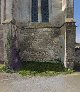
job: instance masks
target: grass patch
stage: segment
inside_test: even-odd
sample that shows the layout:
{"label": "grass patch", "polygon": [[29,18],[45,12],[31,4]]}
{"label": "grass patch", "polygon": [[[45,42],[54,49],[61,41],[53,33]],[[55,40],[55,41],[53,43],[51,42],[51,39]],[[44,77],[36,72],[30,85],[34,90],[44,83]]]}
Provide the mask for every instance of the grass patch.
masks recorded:
{"label": "grass patch", "polygon": [[65,68],[64,65],[60,62],[53,63],[51,62],[38,62],[30,61],[28,62],[24,62],[23,65],[22,69],[19,71],[19,75],[20,74],[23,76],[55,76],[61,74],[69,74],[74,72],[75,71]]}
{"label": "grass patch", "polygon": [[5,67],[5,65],[4,64],[0,64],[0,72],[3,72]]}
{"label": "grass patch", "polygon": [[64,67],[63,63],[62,63],[59,61],[54,63],[52,62],[40,62],[31,61],[27,62],[23,62],[22,64],[22,68],[18,71],[15,71],[9,68],[2,64],[0,64],[0,72],[12,73],[16,72],[22,75],[23,76],[55,76],[61,74],[70,74],[74,72],[74,70],[70,70],[70,69]]}
{"label": "grass patch", "polygon": [[0,64],[0,72],[12,73],[14,73],[14,70],[10,69],[3,64]]}

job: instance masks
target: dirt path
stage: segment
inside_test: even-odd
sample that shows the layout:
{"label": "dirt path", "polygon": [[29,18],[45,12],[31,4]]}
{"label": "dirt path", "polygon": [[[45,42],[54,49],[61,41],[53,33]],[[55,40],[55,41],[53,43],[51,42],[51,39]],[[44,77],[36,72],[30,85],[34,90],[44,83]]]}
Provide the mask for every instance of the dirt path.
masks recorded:
{"label": "dirt path", "polygon": [[34,77],[28,78],[30,77],[24,78],[22,77],[17,74],[12,74],[0,73],[0,92],[80,92],[80,73],[77,73],[69,75],[64,76],[48,77]]}

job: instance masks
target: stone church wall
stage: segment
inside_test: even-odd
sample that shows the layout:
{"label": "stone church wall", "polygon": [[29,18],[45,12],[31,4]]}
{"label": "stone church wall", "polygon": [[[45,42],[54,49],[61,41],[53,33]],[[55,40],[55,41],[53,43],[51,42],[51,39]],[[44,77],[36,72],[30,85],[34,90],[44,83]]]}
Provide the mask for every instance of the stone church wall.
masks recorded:
{"label": "stone church wall", "polygon": [[66,56],[67,66],[69,67],[73,67],[74,66],[75,58],[75,41],[76,37],[75,39],[76,35],[76,29],[75,22],[70,23],[72,22],[66,22]]}
{"label": "stone church wall", "polygon": [[4,63],[4,45],[3,42],[4,44],[3,39],[3,27],[4,26],[0,25],[0,63]]}
{"label": "stone church wall", "polygon": [[[62,58],[60,56],[60,43],[59,41],[61,40],[59,36],[60,36],[60,31],[59,27],[65,22],[64,11],[62,11],[62,0],[51,0],[49,3],[49,23],[45,23],[39,22],[35,23],[31,22],[31,0],[14,0],[13,17],[13,19],[16,20],[15,23],[17,25],[18,29],[17,28],[18,35],[18,39],[19,47],[21,51],[21,57],[24,57],[26,61],[27,60],[43,60],[58,59]],[[57,27],[59,28],[56,28]]]}
{"label": "stone church wall", "polygon": [[61,60],[60,53],[60,30],[59,28],[45,27],[32,28],[24,27],[15,27],[17,26],[11,23],[7,24],[5,24],[5,29],[4,33],[5,39],[4,37],[5,45],[5,57],[4,57],[7,62],[10,63],[11,67],[13,64],[13,66],[17,64],[19,65],[19,61],[17,60],[26,61],[49,61],[57,59]]}
{"label": "stone church wall", "polygon": [[[1,23],[3,23],[4,27],[4,44],[5,42],[4,49],[4,56],[5,60],[9,59],[9,61],[18,62],[19,58],[24,61],[43,61],[50,60],[59,59],[64,62],[67,67],[67,62],[71,67],[70,63],[72,63],[74,62],[75,54],[75,32],[76,28],[73,17],[74,15],[73,8],[74,10],[73,4],[73,0],[49,0],[49,21],[45,22],[42,22],[42,20],[40,17],[44,18],[43,17],[39,15],[41,15],[40,3],[38,3],[38,22],[32,22],[31,17],[32,16],[31,12],[32,4],[31,0],[6,0],[6,2],[3,1],[5,0],[1,0]],[[66,19],[68,19],[67,23],[66,20]],[[1,41],[2,39],[2,38],[0,39]],[[1,33],[0,35],[2,35]]]}
{"label": "stone church wall", "polygon": [[[31,7],[32,3],[31,5],[31,0],[14,0],[14,4],[13,7],[14,5],[13,12],[13,19],[15,19],[17,24],[21,23],[25,24],[30,23],[31,24],[32,23],[31,20]],[[49,23],[51,23],[51,25],[59,27],[57,26],[60,26],[65,22],[64,11],[62,11],[62,0],[50,0],[49,3]],[[40,23],[42,22],[37,22]]]}
{"label": "stone church wall", "polygon": [[80,48],[75,48],[76,59],[74,60],[78,63],[80,63]]}
{"label": "stone church wall", "polygon": [[64,62],[64,65],[66,61],[65,58],[65,48],[66,50],[65,45],[66,45],[65,42],[66,42],[65,35],[66,30],[65,23],[60,29],[61,33],[59,37],[60,41],[60,53],[61,61]]}
{"label": "stone church wall", "polygon": [[57,59],[60,59],[59,50],[59,45],[60,47],[59,42],[59,40],[60,30],[56,28],[36,28],[32,29],[28,28],[26,29],[25,27],[24,29],[19,29],[18,32],[19,37],[18,35],[18,40],[20,52],[20,56],[23,60],[24,61],[45,61]]}
{"label": "stone church wall", "polygon": [[[1,0],[1,23],[8,22],[10,22],[12,19],[12,8],[13,10],[12,5],[13,0]],[[5,3],[3,2],[6,1]]]}
{"label": "stone church wall", "polygon": [[75,61],[78,63],[80,63],[80,43],[76,43],[75,48],[75,53],[76,57]]}
{"label": "stone church wall", "polygon": [[31,4],[30,6],[31,0],[14,0],[13,2],[14,6],[13,4],[14,8],[13,6],[13,18],[17,21],[15,22],[22,23],[26,23],[31,21]]}
{"label": "stone church wall", "polygon": [[0,1],[0,63],[4,63],[4,45],[3,42],[4,44],[3,39],[3,25],[1,25],[1,0]]}

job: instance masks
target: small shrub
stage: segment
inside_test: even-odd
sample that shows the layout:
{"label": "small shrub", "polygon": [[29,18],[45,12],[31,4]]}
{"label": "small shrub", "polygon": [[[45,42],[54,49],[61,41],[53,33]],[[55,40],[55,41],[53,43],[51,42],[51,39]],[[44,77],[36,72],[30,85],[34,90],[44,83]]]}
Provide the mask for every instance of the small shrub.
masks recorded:
{"label": "small shrub", "polygon": [[5,69],[5,65],[4,64],[0,64],[0,72],[3,72]]}
{"label": "small shrub", "polygon": [[14,70],[13,70],[9,68],[4,65],[0,65],[0,72],[12,73],[14,73]]}
{"label": "small shrub", "polygon": [[71,69],[65,68],[65,74],[70,74],[74,72],[76,71]]}

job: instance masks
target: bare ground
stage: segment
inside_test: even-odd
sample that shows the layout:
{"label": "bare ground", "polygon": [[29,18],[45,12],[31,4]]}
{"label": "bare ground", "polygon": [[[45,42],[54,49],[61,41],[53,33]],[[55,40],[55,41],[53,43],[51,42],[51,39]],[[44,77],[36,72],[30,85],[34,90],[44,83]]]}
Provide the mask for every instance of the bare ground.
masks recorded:
{"label": "bare ground", "polygon": [[0,73],[0,92],[80,92],[80,73],[76,73],[69,75],[63,75],[52,77],[38,77],[40,76],[34,77],[23,77],[15,73],[13,74],[4,73]]}

